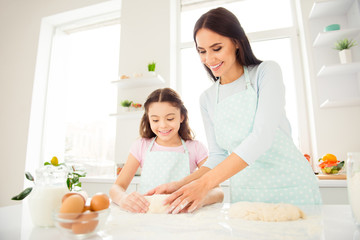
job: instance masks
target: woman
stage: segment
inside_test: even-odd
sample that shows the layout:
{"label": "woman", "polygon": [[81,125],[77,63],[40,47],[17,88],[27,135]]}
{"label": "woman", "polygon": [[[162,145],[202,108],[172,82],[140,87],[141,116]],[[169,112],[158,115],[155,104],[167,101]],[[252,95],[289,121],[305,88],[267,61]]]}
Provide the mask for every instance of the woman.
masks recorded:
{"label": "woman", "polygon": [[280,66],[274,62],[262,62],[255,57],[248,40],[236,16],[224,8],[216,8],[202,15],[196,23],[194,30],[194,41],[201,60],[210,76],[216,82],[200,96],[201,110],[206,131],[210,154],[207,162],[197,171],[180,181],[162,185],[152,190],[148,194],[159,193],[173,193],[164,203],[171,203],[169,212],[177,213],[187,208],[190,213],[198,208],[209,190],[231,177],[230,191],[231,195],[231,202],[245,201],[262,202],[284,202],[298,205],[309,204],[321,204],[321,199],[315,176],[307,161],[294,144],[291,137],[291,129],[284,110],[285,102],[285,93]]}

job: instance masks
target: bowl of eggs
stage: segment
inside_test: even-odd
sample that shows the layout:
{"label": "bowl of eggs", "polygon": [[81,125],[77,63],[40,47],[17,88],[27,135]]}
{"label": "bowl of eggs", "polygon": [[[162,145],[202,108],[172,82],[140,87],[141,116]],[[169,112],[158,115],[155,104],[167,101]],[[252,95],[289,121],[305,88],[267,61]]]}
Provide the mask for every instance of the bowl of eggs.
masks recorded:
{"label": "bowl of eggs", "polygon": [[102,230],[107,220],[110,213],[110,207],[109,209],[110,202],[109,198],[106,194],[102,193],[95,194],[91,199],[87,199],[84,195],[77,193],[69,193],[63,196],[61,207],[55,211],[53,215],[56,228],[59,229],[62,234],[69,238],[76,239],[83,239],[95,234]]}

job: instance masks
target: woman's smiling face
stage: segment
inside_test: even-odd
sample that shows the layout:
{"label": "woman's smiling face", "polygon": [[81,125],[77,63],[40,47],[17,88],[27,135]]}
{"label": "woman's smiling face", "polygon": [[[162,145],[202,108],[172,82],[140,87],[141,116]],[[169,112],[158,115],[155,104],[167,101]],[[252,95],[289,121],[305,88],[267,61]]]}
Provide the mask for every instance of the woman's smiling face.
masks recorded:
{"label": "woman's smiling face", "polygon": [[242,73],[242,69],[240,64],[236,61],[236,50],[237,48],[234,42],[229,38],[216,33],[210,30],[205,28],[201,28],[196,35],[197,50],[200,56],[201,62],[207,66],[211,70],[215,77],[221,77],[221,83],[224,84],[235,80],[240,77]]}

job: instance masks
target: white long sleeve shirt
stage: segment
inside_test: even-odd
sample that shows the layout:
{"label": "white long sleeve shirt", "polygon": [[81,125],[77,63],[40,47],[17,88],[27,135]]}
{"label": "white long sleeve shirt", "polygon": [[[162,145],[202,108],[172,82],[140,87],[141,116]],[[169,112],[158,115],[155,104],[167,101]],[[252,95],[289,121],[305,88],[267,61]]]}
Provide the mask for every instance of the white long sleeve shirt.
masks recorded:
{"label": "white long sleeve shirt", "polygon": [[[276,62],[270,61],[265,61],[258,65],[253,67],[248,67],[250,81],[257,94],[258,104],[252,132],[237,146],[233,152],[239,156],[250,166],[253,162],[269,149],[273,141],[277,129],[279,128],[289,136],[291,137],[291,128],[285,112],[285,90],[280,67]],[[228,152],[220,147],[216,141],[213,122],[215,110],[216,98],[216,87],[214,83],[213,85],[200,95],[200,106],[208,143],[209,153],[209,158],[203,166],[213,168],[221,162],[228,156]],[[228,84],[223,85],[219,84],[219,102],[232,95],[245,90],[246,86],[244,73],[240,78]]]}

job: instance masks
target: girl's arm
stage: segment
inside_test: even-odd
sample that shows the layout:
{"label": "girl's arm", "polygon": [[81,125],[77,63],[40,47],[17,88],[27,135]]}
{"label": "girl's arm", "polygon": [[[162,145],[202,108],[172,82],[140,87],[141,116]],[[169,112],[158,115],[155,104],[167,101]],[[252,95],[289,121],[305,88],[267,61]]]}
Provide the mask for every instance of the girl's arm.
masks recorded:
{"label": "girl's arm", "polygon": [[109,193],[111,198],[113,202],[117,204],[122,208],[129,211],[134,212],[140,212],[144,213],[147,212],[149,204],[147,200],[144,197],[144,196],[136,192],[133,192],[129,194],[125,192],[131,182],[140,164],[138,160],[131,154],[129,154],[128,158],[126,163],[122,169],[117,179],[111,188]]}

